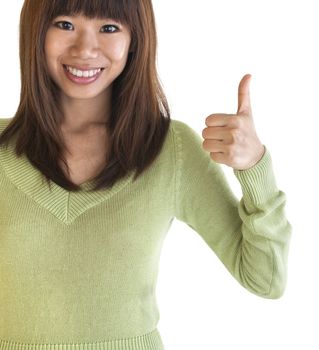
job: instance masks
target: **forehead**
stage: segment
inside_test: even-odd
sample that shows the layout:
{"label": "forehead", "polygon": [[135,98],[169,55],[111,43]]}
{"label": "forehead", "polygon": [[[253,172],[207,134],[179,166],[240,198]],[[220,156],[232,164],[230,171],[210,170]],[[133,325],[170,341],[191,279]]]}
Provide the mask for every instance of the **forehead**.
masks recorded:
{"label": "forehead", "polygon": [[86,21],[94,21],[103,22],[106,20],[107,20],[120,23],[124,25],[125,25],[125,23],[121,23],[123,22],[119,19],[108,17],[104,17],[100,16],[98,17],[90,18],[82,14],[73,14],[69,15],[63,14],[55,17],[55,19],[57,18],[66,19],[70,19],[73,21],[77,21],[81,22]]}
{"label": "forehead", "polygon": [[134,1],[129,1],[131,4],[129,7],[126,3],[128,0],[94,0],[96,1],[88,0],[71,0],[67,1],[63,0],[50,0],[50,14],[52,19],[58,16],[83,16],[89,19],[103,19],[108,18],[112,19],[117,20],[123,23],[130,24],[130,19],[132,16],[132,4]]}

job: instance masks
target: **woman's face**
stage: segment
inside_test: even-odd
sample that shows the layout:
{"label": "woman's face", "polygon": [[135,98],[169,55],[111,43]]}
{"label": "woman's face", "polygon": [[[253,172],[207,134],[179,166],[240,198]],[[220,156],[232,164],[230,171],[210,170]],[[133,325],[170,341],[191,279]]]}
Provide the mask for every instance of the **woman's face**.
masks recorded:
{"label": "woman's face", "polygon": [[[45,40],[45,54],[50,76],[60,88],[62,92],[69,97],[81,99],[92,98],[106,91],[112,86],[112,82],[118,77],[125,67],[130,46],[131,38],[130,32],[128,27],[114,20],[108,19],[89,19],[83,16],[58,16],[52,22],[47,32]],[[104,68],[99,72],[96,70],[100,68]],[[67,71],[68,66],[71,72]]]}

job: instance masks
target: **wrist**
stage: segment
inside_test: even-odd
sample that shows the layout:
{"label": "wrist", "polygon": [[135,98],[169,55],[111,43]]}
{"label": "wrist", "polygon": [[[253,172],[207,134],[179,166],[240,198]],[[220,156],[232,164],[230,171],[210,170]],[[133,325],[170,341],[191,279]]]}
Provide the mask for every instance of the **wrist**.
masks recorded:
{"label": "wrist", "polygon": [[261,145],[260,150],[257,155],[255,160],[253,161],[251,165],[250,165],[244,169],[241,170],[246,170],[250,169],[256,165],[263,157],[265,153],[266,149],[264,145]]}

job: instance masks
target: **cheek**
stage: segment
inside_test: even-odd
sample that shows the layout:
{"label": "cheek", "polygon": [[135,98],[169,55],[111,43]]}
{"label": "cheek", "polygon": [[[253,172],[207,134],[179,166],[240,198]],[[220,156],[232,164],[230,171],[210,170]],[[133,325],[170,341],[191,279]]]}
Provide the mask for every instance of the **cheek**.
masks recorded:
{"label": "cheek", "polygon": [[47,59],[48,64],[55,62],[56,62],[56,58],[60,55],[61,47],[61,42],[54,37],[48,33],[45,40],[44,46],[46,61]]}
{"label": "cheek", "polygon": [[107,45],[108,49],[107,50],[110,57],[115,61],[121,61],[126,59],[127,57],[128,52],[129,48],[129,44],[126,39],[121,41],[114,41],[111,45]]}

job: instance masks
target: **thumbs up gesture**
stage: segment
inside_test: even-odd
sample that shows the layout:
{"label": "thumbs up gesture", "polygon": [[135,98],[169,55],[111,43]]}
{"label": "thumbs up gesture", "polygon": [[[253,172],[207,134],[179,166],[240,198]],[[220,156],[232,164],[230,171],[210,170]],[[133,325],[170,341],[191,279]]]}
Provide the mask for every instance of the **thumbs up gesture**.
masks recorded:
{"label": "thumbs up gesture", "polygon": [[217,162],[225,164],[237,170],[246,170],[253,166],[263,157],[265,150],[264,146],[257,136],[253,120],[250,99],[249,86],[251,75],[247,73],[240,82],[238,90],[238,107],[237,114],[212,114],[207,117],[205,123],[207,127],[203,129],[202,136],[204,139],[203,144],[203,148],[209,152],[212,159]]}

